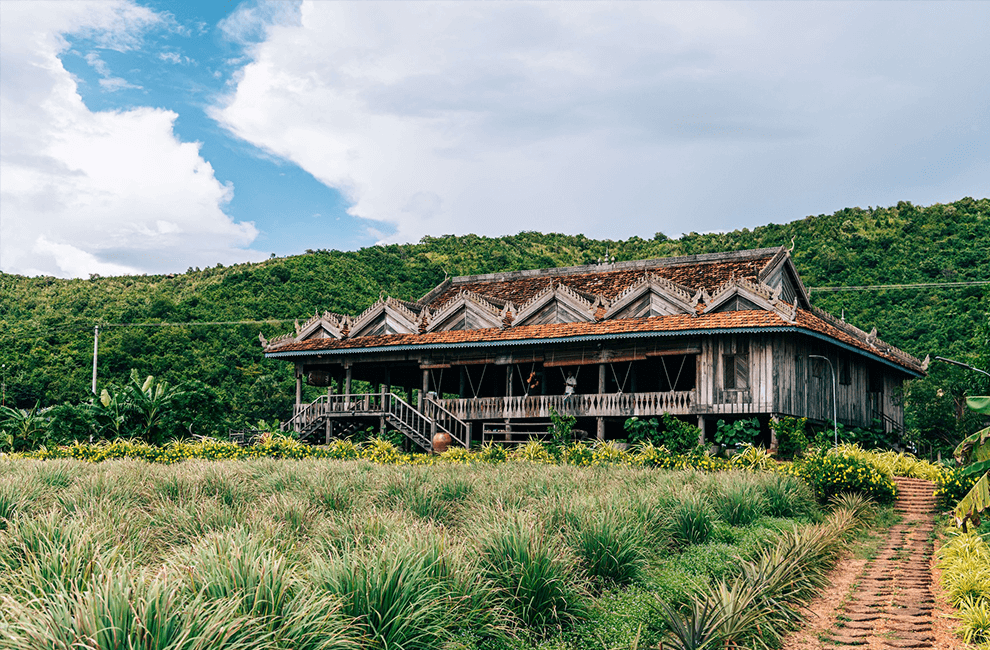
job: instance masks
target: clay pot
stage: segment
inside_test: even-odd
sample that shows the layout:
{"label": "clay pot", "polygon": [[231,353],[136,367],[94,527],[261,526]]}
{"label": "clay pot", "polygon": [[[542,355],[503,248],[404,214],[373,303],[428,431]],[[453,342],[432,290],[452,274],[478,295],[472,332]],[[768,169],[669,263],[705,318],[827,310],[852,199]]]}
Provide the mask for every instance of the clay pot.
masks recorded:
{"label": "clay pot", "polygon": [[452,442],[452,437],[446,432],[442,431],[438,431],[434,436],[432,440],[433,448],[434,453],[442,453],[448,449]]}

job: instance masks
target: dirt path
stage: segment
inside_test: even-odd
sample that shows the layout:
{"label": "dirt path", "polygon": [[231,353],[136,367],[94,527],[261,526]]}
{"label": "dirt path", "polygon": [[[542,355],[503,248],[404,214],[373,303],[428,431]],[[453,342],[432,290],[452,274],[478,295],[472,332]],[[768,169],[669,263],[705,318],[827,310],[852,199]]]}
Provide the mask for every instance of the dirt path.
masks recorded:
{"label": "dirt path", "polygon": [[932,483],[918,479],[896,478],[898,493],[896,507],[903,515],[902,522],[890,529],[876,557],[872,561],[848,560],[834,572],[833,588],[812,608],[817,613],[806,628],[785,642],[787,650],[899,650],[907,648],[958,648],[955,641],[944,634],[942,625],[935,626],[931,570],[934,499]]}

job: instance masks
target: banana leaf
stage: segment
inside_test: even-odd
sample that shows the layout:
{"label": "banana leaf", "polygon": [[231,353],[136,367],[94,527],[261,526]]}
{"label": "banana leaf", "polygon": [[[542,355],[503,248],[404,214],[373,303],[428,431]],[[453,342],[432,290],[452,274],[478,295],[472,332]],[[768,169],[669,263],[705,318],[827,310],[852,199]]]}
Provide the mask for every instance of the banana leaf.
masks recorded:
{"label": "banana leaf", "polygon": [[968,522],[972,522],[975,526],[979,526],[981,513],[990,508],[990,481],[985,474],[974,486],[967,495],[963,497],[955,508],[954,517],[956,524],[966,532]]}
{"label": "banana leaf", "polygon": [[967,398],[967,406],[972,410],[985,415],[990,415],[990,396],[976,396]]}

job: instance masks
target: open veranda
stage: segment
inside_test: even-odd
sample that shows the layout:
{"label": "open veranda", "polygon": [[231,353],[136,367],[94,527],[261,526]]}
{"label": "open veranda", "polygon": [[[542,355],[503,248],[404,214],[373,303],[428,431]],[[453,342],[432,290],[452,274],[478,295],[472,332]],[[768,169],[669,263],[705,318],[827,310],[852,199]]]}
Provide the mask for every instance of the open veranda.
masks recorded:
{"label": "open veranda", "polygon": [[[816,592],[865,502],[820,507],[805,479],[778,471],[706,471],[617,466],[552,465],[523,460],[494,464],[379,465],[367,460],[302,459],[188,460],[167,465],[126,458],[90,464],[75,459],[0,458],[0,645],[14,648],[529,648],[596,648],[678,646],[679,608],[706,601],[722,589],[731,598],[740,575],[788,563],[779,581],[745,597],[762,619],[738,621],[735,640],[747,646],[773,645],[778,634],[799,624],[799,606]],[[767,602],[789,602],[792,609],[776,611]]]}

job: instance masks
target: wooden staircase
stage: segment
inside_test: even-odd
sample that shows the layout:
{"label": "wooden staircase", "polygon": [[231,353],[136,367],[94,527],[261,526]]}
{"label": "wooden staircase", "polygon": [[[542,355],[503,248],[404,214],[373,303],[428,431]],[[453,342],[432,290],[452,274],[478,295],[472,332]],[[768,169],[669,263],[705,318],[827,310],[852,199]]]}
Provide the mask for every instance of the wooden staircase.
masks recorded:
{"label": "wooden staircase", "polygon": [[425,398],[422,412],[398,396],[391,393],[383,392],[345,395],[324,395],[313,402],[299,407],[293,418],[281,424],[282,431],[295,431],[300,440],[312,442],[319,440],[319,433],[327,431],[328,425],[333,425],[334,437],[345,437],[363,426],[367,426],[377,419],[400,432],[420,448],[429,452],[433,451],[432,439],[440,431],[448,433],[455,443],[466,448],[470,445],[469,426],[430,397]]}

